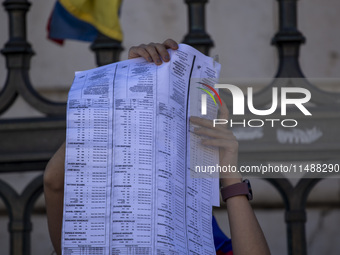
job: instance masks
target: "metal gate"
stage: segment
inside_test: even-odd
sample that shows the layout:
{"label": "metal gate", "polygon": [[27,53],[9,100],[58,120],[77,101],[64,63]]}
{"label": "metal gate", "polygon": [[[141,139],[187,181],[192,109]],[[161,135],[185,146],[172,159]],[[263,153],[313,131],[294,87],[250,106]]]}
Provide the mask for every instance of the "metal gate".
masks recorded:
{"label": "metal gate", "polygon": [[[45,115],[45,117],[35,118],[0,119],[0,173],[34,171],[39,170],[43,171],[49,159],[65,139],[65,116],[66,104],[52,102],[42,97],[34,88],[29,78],[30,60],[34,52],[26,37],[26,16],[31,4],[25,0],[7,0],[2,3],[8,15],[9,38],[1,52],[6,59],[7,79],[0,93],[0,114],[12,106],[18,95],[34,108]],[[307,127],[311,122],[320,124],[320,128],[327,129],[328,136],[323,137],[312,147],[304,144],[294,145],[278,145],[274,138],[276,131],[274,127],[261,138],[255,141],[240,142],[240,162],[288,161],[286,160],[303,161],[318,160],[322,162],[332,162],[339,160],[340,150],[340,137],[337,132],[340,128],[340,98],[338,94],[324,92],[306,81],[302,86],[308,89],[312,95],[312,101],[316,105],[311,119],[302,118],[298,120]],[[33,206],[37,198],[43,193],[43,179],[41,175],[28,184],[22,193],[18,194],[13,187],[0,179],[0,195],[8,210],[9,216],[10,254],[16,255],[23,254],[30,254],[30,233],[32,229],[31,216]],[[294,255],[307,255],[305,230],[306,214],[306,201],[310,191],[321,178],[302,178],[295,187],[285,178],[267,179],[280,193],[285,204],[285,219],[287,227],[288,253]],[[277,47],[279,59],[276,78],[304,78],[299,63],[299,49],[306,39],[297,27],[297,0],[278,0],[279,8],[279,29],[272,39],[272,44]],[[190,44],[207,55],[214,42],[205,31],[205,6],[208,0],[185,0],[188,7],[189,33],[184,37],[184,43]],[[95,53],[98,66],[118,61],[122,48],[120,43],[101,35],[92,43],[91,48]],[[255,96],[260,105],[265,105],[271,97],[270,90],[273,84],[269,85]]]}

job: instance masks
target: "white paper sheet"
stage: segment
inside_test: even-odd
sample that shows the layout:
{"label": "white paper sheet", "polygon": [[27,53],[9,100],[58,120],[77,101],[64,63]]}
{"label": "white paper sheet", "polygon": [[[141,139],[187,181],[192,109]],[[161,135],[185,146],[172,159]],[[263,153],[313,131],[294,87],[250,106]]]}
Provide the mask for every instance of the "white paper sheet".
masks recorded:
{"label": "white paper sheet", "polygon": [[215,254],[212,232],[211,218],[212,205],[219,205],[218,178],[193,178],[190,172],[190,157],[208,155],[212,164],[218,163],[218,154],[216,149],[208,148],[198,144],[197,138],[189,134],[188,120],[189,116],[189,88],[190,78],[207,78],[212,75],[217,79],[220,69],[220,65],[189,46],[180,44],[178,51],[170,51],[171,61],[158,66],[140,59],[128,60],[89,70],[76,73],[72,87],[69,93],[67,112],[67,124],[64,211],[62,238],[62,254]]}

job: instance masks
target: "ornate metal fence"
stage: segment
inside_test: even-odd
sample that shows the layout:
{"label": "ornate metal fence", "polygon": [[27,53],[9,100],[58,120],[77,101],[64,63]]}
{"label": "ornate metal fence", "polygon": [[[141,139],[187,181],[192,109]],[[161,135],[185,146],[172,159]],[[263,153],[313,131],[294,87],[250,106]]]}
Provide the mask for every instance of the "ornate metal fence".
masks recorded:
{"label": "ornate metal fence", "polygon": [[[25,172],[39,170],[43,171],[47,162],[65,138],[65,103],[54,103],[44,98],[34,89],[29,78],[30,60],[34,52],[26,37],[26,15],[29,10],[30,4],[27,0],[7,0],[2,3],[8,14],[9,28],[9,38],[1,52],[6,59],[7,79],[0,93],[0,113],[4,112],[11,107],[18,95],[22,96],[26,102],[46,116],[38,118],[0,119],[0,173],[13,172]],[[318,123],[320,129],[327,129],[327,136],[322,137],[313,148],[307,145],[281,145],[275,142],[275,129],[266,132],[263,138],[255,141],[240,142],[240,162],[256,162],[297,160],[303,161],[316,160],[327,162],[338,159],[340,154],[340,136],[335,136],[340,128],[340,116],[339,95],[331,94],[318,89],[307,81],[301,85],[311,91],[313,103],[317,105],[313,111],[313,116],[311,120],[304,118],[298,119],[306,128],[312,123]],[[42,174],[28,184],[22,193],[18,194],[15,189],[0,179],[0,195],[8,210],[9,216],[10,254],[16,255],[23,254],[30,254],[30,233],[32,229],[31,216],[33,206],[37,199],[43,192]],[[307,255],[305,230],[306,214],[306,201],[310,191],[320,179],[302,178],[294,188],[286,178],[267,179],[280,193],[285,204],[285,219],[287,227],[288,253],[294,255]],[[297,27],[297,0],[278,0],[279,8],[279,29],[271,42],[277,47],[279,54],[279,64],[276,76],[284,78],[294,77],[305,78],[299,66],[299,47],[306,40]],[[208,0],[185,0],[188,7],[189,33],[185,37],[184,42],[192,45],[207,55],[213,42],[205,30],[205,5]],[[122,49],[120,43],[100,35],[97,40],[92,44],[91,49],[95,52],[98,66],[119,60],[119,54]],[[256,95],[255,100],[265,105],[271,97],[271,84]]]}

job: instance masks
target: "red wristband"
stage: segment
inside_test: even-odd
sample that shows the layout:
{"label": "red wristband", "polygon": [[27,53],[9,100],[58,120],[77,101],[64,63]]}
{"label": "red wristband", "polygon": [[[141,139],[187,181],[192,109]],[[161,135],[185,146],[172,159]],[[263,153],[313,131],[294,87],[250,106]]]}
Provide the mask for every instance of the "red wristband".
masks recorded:
{"label": "red wristband", "polygon": [[225,187],[221,188],[221,191],[222,199],[225,203],[227,199],[234,196],[245,195],[247,196],[248,200],[252,200],[253,198],[253,196],[251,186],[248,178],[241,183],[232,184],[232,185]]}

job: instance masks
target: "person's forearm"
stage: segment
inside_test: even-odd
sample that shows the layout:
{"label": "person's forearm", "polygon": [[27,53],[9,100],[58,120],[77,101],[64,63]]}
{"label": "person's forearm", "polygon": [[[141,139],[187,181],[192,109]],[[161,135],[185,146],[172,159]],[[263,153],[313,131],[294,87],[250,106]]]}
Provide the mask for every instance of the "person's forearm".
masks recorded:
{"label": "person's forearm", "polygon": [[57,254],[61,254],[61,231],[63,212],[64,183],[64,173],[65,151],[65,142],[55,154],[51,159],[46,167],[44,175],[44,190],[46,209],[47,218],[50,237],[54,248]]}
{"label": "person's forearm", "polygon": [[61,255],[61,230],[63,215],[63,193],[57,192],[51,192],[46,189],[45,190],[46,210],[48,225],[49,232],[51,241],[55,251],[57,255]]}
{"label": "person's forearm", "polygon": [[227,199],[227,207],[232,241],[233,253],[235,255],[266,255],[270,253],[266,240],[260,226],[248,200],[246,196],[235,196]]}

